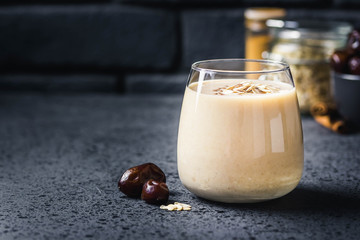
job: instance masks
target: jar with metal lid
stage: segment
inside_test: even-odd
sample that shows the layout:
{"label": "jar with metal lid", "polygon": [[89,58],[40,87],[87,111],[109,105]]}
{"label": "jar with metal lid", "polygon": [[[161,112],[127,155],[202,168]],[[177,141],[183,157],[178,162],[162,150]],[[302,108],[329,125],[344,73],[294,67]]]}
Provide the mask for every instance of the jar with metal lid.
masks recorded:
{"label": "jar with metal lid", "polygon": [[287,62],[290,66],[296,86],[300,108],[303,113],[308,113],[311,106],[319,102],[332,103],[330,84],[330,71],[329,58],[335,49],[345,47],[347,36],[353,28],[350,24],[344,22],[297,20],[299,21],[286,21],[275,19],[269,19],[266,23],[270,30],[271,39],[268,52],[264,54],[266,58],[274,60]]}

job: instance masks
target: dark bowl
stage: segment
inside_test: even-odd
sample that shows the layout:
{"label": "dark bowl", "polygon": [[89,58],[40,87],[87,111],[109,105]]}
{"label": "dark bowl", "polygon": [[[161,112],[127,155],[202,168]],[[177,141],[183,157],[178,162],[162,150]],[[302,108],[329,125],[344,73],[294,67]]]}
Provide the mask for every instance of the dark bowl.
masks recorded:
{"label": "dark bowl", "polygon": [[332,72],[332,93],[338,110],[341,115],[351,124],[360,129],[360,76],[358,75],[344,74]]}

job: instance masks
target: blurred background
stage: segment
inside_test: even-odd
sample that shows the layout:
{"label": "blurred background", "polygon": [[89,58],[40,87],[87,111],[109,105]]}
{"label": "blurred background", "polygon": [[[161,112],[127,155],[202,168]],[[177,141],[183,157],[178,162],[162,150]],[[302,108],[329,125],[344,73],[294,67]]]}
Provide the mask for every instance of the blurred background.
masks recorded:
{"label": "blurred background", "polygon": [[183,93],[185,83],[191,64],[199,60],[214,58],[245,58],[245,9],[253,7],[279,7],[286,9],[286,18],[313,19],[325,22],[332,21],[345,21],[355,27],[360,25],[360,1],[354,0],[184,0],[79,0],[66,1],[56,0],[40,1],[31,0],[16,1],[4,0],[0,4],[0,91],[8,93],[27,92],[52,93],[89,93],[94,92],[122,94],[155,93]]}

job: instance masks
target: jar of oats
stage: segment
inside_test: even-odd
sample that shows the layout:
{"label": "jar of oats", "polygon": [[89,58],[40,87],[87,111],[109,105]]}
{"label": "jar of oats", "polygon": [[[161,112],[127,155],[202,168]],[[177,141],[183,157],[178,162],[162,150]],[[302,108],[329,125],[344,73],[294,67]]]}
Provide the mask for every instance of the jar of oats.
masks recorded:
{"label": "jar of oats", "polygon": [[320,102],[328,103],[332,102],[330,86],[330,71],[329,58],[335,49],[345,47],[347,36],[353,28],[349,23],[342,22],[298,20],[294,21],[286,20],[269,19],[266,23],[270,30],[271,39],[269,48],[265,55],[266,58],[274,60],[287,62],[290,66],[296,86],[299,103],[302,113],[308,113],[311,105]]}

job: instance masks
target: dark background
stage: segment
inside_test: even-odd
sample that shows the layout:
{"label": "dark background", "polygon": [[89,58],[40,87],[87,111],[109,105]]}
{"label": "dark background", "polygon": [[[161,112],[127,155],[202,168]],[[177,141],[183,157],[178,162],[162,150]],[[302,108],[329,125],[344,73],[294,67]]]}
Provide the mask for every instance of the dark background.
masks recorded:
{"label": "dark background", "polygon": [[141,93],[182,93],[186,77],[192,63],[198,60],[213,58],[231,58],[244,57],[244,10],[248,7],[269,6],[286,8],[289,18],[299,18],[347,21],[359,27],[360,19],[360,1],[354,0],[278,0],[274,1],[258,0],[111,0],[106,1],[82,0],[62,1],[58,0],[38,1],[9,1],[0,2],[0,92],[16,92],[33,91],[43,93],[80,93],[97,92],[122,94]]}

